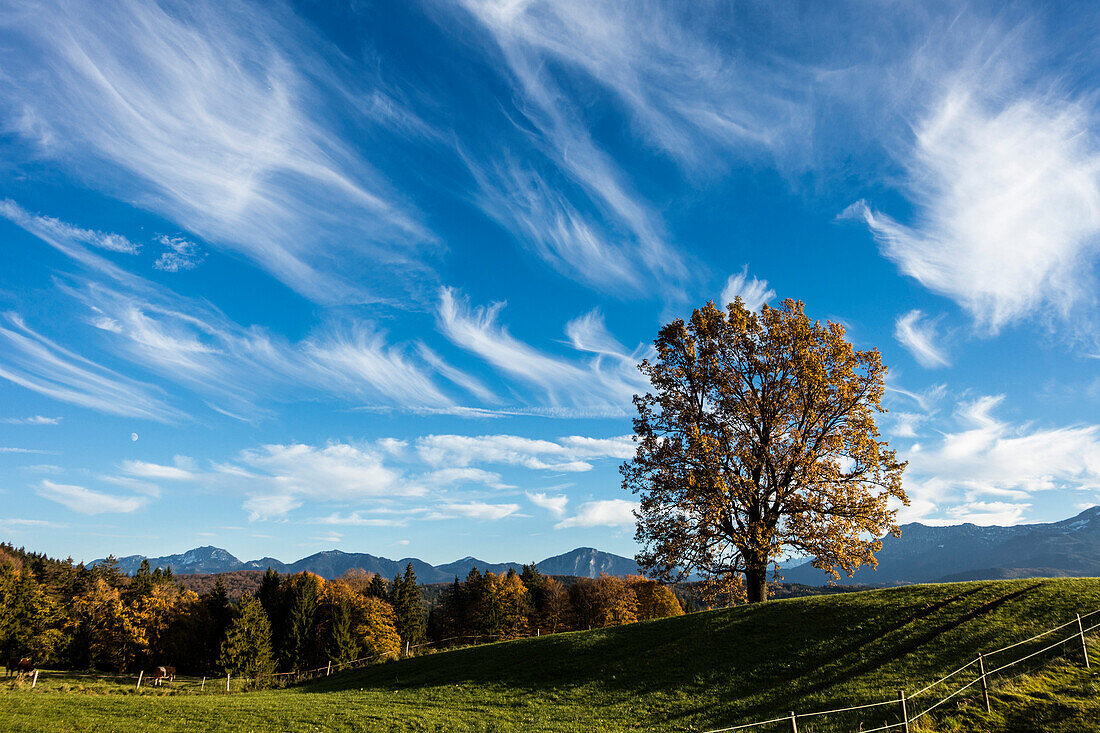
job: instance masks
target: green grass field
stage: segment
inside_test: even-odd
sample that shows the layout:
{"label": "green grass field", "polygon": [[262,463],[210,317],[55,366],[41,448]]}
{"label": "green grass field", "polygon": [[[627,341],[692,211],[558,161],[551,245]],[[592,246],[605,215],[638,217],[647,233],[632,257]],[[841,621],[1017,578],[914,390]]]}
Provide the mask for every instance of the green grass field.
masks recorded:
{"label": "green grass field", "polygon": [[[82,678],[42,677],[36,690],[0,684],[0,717],[6,730],[138,731],[219,730],[608,731],[638,729],[700,731],[774,717],[790,711],[807,712],[895,698],[900,688],[912,692],[986,651],[1026,637],[1100,607],[1100,579],[1054,579],[929,585],[778,601],[596,631],[572,633],[464,649],[371,667],[284,689],[228,694],[214,682],[202,693],[185,689],[135,692],[131,686]],[[1092,674],[1082,669],[1079,642],[1065,645],[1065,661],[1051,661],[1050,653],[1017,668],[993,683],[994,712],[986,714],[976,685],[958,702],[947,703],[914,731],[1100,731],[1099,646]],[[799,731],[864,730],[899,720],[896,704],[853,714],[799,720]],[[936,701],[935,691],[910,702],[911,713]],[[1073,632],[1069,629],[1018,650],[1022,654]],[[790,730],[789,723],[750,729],[765,732]]]}

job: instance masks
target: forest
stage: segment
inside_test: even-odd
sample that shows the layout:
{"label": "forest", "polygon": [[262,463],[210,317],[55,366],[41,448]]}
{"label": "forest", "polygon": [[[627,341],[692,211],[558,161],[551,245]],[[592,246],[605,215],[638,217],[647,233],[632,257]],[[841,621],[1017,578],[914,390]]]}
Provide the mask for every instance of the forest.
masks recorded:
{"label": "forest", "polygon": [[282,575],[269,568],[254,591],[232,598],[220,576],[208,592],[190,591],[172,571],[143,565],[132,577],[122,573],[113,557],[92,567],[0,544],[0,651],[5,659],[27,657],[38,667],[124,672],[170,664],[183,674],[219,673],[260,680],[278,672],[292,672],[357,661],[376,662],[457,646],[574,630],[606,627],[683,614],[684,609],[670,588],[640,576],[559,579],[540,574],[533,564],[502,574],[474,570],[446,587],[425,593],[410,565],[402,575],[389,580],[357,568],[332,581],[311,573]]}

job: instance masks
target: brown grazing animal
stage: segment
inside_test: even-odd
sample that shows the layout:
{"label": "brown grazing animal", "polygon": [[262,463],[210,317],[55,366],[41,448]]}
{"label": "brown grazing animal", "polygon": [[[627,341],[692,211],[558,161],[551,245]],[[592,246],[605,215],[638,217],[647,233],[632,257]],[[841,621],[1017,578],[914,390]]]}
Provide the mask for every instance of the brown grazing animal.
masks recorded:
{"label": "brown grazing animal", "polygon": [[170,685],[174,678],[177,670],[172,666],[158,666],[146,674],[147,679],[151,680],[154,686],[158,686],[163,682],[167,681]]}
{"label": "brown grazing animal", "polygon": [[20,675],[32,672],[34,670],[34,666],[30,658],[24,657],[20,658],[16,657],[8,658],[7,667],[7,676]]}

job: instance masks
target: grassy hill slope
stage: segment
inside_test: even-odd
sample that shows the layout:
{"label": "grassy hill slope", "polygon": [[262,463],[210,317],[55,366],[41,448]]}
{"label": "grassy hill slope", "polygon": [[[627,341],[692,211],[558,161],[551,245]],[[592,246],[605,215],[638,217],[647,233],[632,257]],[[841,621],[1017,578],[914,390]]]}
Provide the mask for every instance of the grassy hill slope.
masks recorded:
{"label": "grassy hill slope", "polygon": [[[889,699],[901,688],[913,691],[986,651],[1023,638],[1100,607],[1100,579],[1060,579],[976,582],[907,587],[850,594],[791,599],[597,631],[572,633],[466,649],[372,667],[289,689],[236,694],[103,694],[58,694],[56,683],[38,684],[41,690],[0,693],[0,714],[13,730],[40,730],[45,720],[58,729],[85,730],[434,730],[703,730],[769,718],[794,710],[805,712]],[[1040,686],[1044,674],[1064,689],[1042,730],[1100,730],[1099,715],[1082,708],[1092,678],[1067,664],[1064,669],[1049,667],[1014,684]],[[830,716],[799,723],[799,731],[869,728],[898,720],[892,705],[847,717]],[[997,730],[1001,719],[948,705],[932,730]],[[936,698],[926,696],[911,703],[920,710]],[[1031,694],[1026,690],[996,689],[995,694]]]}

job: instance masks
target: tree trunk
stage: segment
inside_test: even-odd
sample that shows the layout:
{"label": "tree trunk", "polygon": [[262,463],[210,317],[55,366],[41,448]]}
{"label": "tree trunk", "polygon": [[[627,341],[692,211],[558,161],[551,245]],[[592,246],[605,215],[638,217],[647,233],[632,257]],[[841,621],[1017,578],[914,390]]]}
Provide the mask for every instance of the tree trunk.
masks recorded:
{"label": "tree trunk", "polygon": [[747,597],[749,603],[755,603],[767,600],[767,563],[749,563],[746,572]]}

